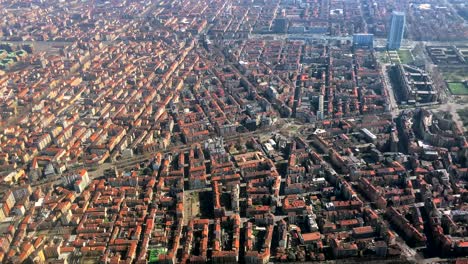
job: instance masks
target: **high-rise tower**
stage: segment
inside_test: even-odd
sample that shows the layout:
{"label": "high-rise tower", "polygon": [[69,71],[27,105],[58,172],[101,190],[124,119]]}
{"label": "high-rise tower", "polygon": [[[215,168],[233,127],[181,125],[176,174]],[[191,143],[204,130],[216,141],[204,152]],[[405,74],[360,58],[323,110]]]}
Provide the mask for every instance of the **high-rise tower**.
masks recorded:
{"label": "high-rise tower", "polygon": [[397,12],[395,10],[392,14],[391,23],[390,29],[387,42],[387,48],[390,50],[396,50],[400,49],[402,40],[404,35],[405,21],[405,13],[401,12]]}

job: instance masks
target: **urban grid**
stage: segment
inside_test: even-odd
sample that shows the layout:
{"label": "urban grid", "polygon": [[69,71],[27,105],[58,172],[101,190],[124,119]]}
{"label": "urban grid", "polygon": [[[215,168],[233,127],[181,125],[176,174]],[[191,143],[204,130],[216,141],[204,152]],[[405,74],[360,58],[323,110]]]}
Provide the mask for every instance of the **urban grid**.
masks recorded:
{"label": "urban grid", "polygon": [[83,263],[131,264],[152,263],[172,264],[231,263],[259,264],[276,263],[468,263],[468,2],[464,0],[0,0],[0,263],[74,264]]}

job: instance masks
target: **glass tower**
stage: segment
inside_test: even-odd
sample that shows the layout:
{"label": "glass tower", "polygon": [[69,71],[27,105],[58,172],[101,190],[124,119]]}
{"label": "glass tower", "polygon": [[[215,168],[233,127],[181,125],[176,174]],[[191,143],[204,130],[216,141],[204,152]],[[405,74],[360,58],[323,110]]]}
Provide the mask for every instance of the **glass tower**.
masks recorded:
{"label": "glass tower", "polygon": [[387,42],[387,48],[390,50],[397,50],[401,47],[401,43],[403,38],[405,25],[405,13],[401,12],[397,12],[395,10],[392,14],[391,23],[390,29]]}

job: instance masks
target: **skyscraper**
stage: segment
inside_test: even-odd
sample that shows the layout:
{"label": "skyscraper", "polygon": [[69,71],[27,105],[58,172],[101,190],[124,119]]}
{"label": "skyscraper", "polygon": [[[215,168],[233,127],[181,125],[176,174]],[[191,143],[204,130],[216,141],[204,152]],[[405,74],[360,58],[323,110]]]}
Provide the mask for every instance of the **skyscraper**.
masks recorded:
{"label": "skyscraper", "polygon": [[317,118],[320,120],[324,119],[324,95],[320,95],[319,98],[318,109],[317,114]]}
{"label": "skyscraper", "polygon": [[390,50],[397,50],[401,47],[401,43],[403,38],[405,25],[405,13],[401,12],[397,12],[395,10],[392,14],[391,23],[390,29],[387,42],[387,48]]}

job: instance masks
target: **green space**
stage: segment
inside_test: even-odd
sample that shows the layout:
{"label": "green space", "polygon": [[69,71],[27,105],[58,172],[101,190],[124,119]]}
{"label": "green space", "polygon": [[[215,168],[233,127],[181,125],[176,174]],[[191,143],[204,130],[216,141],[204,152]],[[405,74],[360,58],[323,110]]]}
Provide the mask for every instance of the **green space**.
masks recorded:
{"label": "green space", "polygon": [[253,229],[252,232],[253,236],[256,237],[258,236],[259,230],[255,229]]}
{"label": "green space", "polygon": [[414,61],[413,58],[411,51],[407,49],[401,49],[397,51],[399,57],[402,64],[409,64],[413,62]]}
{"label": "green space", "polygon": [[149,252],[149,263],[157,263],[159,259],[159,255],[165,254],[167,253],[167,249],[165,248],[157,248],[155,249],[150,249]]}
{"label": "green space", "polygon": [[452,94],[457,95],[468,95],[468,88],[465,84],[458,82],[451,82],[447,84]]}
{"label": "green space", "polygon": [[293,125],[289,127],[289,130],[293,132],[296,132],[299,128],[299,126]]}
{"label": "green space", "polygon": [[447,82],[463,82],[464,80],[468,80],[468,70],[465,68],[461,68],[459,69],[441,69],[444,77]]}

